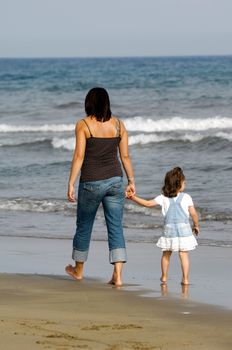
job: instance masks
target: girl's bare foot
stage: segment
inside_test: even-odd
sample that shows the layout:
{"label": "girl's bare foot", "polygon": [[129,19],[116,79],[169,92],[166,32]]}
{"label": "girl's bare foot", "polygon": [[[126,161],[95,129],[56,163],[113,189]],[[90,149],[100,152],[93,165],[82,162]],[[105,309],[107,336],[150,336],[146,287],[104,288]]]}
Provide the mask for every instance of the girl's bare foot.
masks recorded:
{"label": "girl's bare foot", "polygon": [[68,274],[73,278],[76,280],[81,280],[83,278],[82,271],[77,271],[79,270],[71,265],[67,265],[69,266],[66,266],[65,270],[67,274]]}
{"label": "girl's bare foot", "polygon": [[160,279],[161,285],[167,284],[167,280],[165,276],[164,278],[163,275]]}
{"label": "girl's bare foot", "polygon": [[189,281],[186,279],[185,281],[184,278],[181,282],[181,285],[189,285]]}

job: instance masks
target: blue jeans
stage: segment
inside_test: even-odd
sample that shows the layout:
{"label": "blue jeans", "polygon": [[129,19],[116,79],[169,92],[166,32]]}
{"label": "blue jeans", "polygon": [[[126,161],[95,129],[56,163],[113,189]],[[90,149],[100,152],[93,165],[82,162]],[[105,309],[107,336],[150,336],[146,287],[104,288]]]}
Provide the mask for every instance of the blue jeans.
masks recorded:
{"label": "blue jeans", "polygon": [[122,178],[117,176],[104,180],[85,182],[80,182],[78,193],[77,213],[76,232],[73,241],[73,250],[72,259],[78,262],[84,262],[87,260],[91,236],[94,220],[100,203],[102,203],[104,212],[108,235],[109,255],[110,263],[114,264],[116,262],[126,262],[127,258],[126,255],[125,242],[123,232],[122,222],[124,201],[124,192]]}

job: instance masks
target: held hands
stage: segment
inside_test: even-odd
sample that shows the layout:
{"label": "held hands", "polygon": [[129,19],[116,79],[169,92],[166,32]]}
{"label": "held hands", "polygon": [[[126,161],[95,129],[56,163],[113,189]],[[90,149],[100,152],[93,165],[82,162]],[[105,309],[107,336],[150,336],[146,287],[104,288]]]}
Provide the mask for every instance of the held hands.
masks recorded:
{"label": "held hands", "polygon": [[[125,197],[129,199],[132,199],[136,192],[135,188],[135,184],[133,183],[134,184],[130,183],[132,184],[128,184],[125,191]],[[69,201],[72,202],[76,202],[75,193],[74,185],[69,184],[68,186],[68,190],[67,195]]]}
{"label": "held hands", "polygon": [[68,190],[67,195],[68,199],[70,202],[74,202],[76,201],[75,196],[75,194],[74,185],[69,184],[68,186]]}
{"label": "held hands", "polygon": [[133,199],[133,197],[135,194],[136,193],[135,186],[134,184],[128,184],[128,186],[126,188],[125,193],[125,197],[128,199]]}
{"label": "held hands", "polygon": [[192,230],[193,234],[195,234],[197,237],[200,231],[199,226],[193,226]]}

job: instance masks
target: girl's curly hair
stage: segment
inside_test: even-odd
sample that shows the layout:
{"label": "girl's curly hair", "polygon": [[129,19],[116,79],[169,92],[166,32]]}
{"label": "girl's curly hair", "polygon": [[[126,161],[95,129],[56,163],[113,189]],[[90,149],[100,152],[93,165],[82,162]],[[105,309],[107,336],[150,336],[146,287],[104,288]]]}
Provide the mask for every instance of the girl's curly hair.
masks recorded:
{"label": "girl's curly hair", "polygon": [[164,181],[164,186],[162,187],[162,191],[163,195],[170,198],[175,197],[176,197],[181,187],[183,182],[185,179],[185,177],[181,168],[179,167],[175,167],[170,171],[166,173]]}

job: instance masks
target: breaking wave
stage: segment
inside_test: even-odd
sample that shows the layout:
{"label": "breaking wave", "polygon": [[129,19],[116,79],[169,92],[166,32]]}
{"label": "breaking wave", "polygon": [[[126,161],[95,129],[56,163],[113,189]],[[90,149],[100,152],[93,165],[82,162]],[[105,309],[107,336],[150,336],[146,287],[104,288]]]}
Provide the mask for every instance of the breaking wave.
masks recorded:
{"label": "breaking wave", "polygon": [[[63,199],[39,199],[23,197],[18,197],[20,198],[0,199],[0,210],[17,211],[39,212],[48,213],[53,213],[60,212],[68,214],[76,213],[76,206]],[[232,221],[232,212],[209,212],[202,208],[198,208],[201,220],[206,221],[222,221],[220,222]],[[139,206],[134,204],[126,203],[125,206],[125,211],[130,214],[153,217],[160,217],[160,210],[156,208],[151,209],[149,208]],[[139,223],[140,228],[142,223]],[[156,224],[153,226],[156,227]]]}
{"label": "breaking wave", "polygon": [[[145,118],[138,116],[139,117],[129,118],[123,120],[128,131],[135,132],[142,132],[149,133],[160,132],[183,131],[203,131],[215,129],[221,130],[228,129],[232,129],[232,118],[223,117],[217,116],[209,118],[199,119],[201,118],[188,118],[176,117],[160,119],[157,120],[149,118]],[[55,124],[33,125],[22,125],[0,124],[0,133],[27,132],[61,132],[74,131],[75,127],[75,124]]]}
{"label": "breaking wave", "polygon": [[[129,146],[138,145],[144,145],[152,143],[177,142],[187,142],[194,143],[203,141],[218,141],[219,139],[227,141],[232,143],[232,133],[222,132],[212,133],[202,134],[198,133],[170,134],[159,134],[155,133],[149,134],[141,133],[134,135],[129,136]],[[52,138],[46,138],[34,139],[30,141],[20,142],[14,141],[3,141],[0,143],[0,147],[25,147],[35,145],[46,145],[55,149],[61,149],[71,151],[73,151],[75,147],[75,137],[69,137],[66,138],[62,137],[54,137]]]}
{"label": "breaking wave", "polygon": [[125,124],[128,131],[132,131],[149,132],[149,133],[154,132],[165,132],[186,130],[197,131],[204,131],[212,129],[225,129],[232,128],[232,119],[224,117],[217,116],[215,117],[201,119],[199,118],[192,118],[194,119],[188,118],[176,117],[165,119],[155,120],[150,118],[146,119],[141,117],[136,117],[124,120]]}

